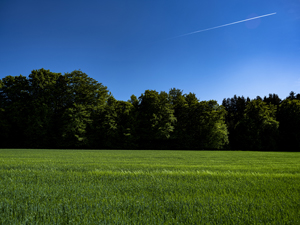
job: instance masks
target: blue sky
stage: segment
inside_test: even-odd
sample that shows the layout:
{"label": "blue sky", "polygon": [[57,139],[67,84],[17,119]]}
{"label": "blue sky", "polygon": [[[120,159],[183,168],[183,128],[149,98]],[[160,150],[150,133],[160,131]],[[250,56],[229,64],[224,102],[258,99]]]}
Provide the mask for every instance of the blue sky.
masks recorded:
{"label": "blue sky", "polygon": [[[201,101],[213,99],[221,103],[223,99],[236,95],[254,98],[258,95],[264,96],[274,92],[282,98],[288,96],[290,91],[300,93],[300,0],[211,0],[207,1],[191,0],[105,0],[101,1],[83,0],[0,0],[0,77],[21,75],[28,76],[32,70],[43,68],[63,73],[79,69],[107,87],[117,100],[128,100],[133,93],[138,97],[147,89],[168,92],[171,87],[182,89],[184,93],[194,92]],[[275,12],[278,14],[178,38],[172,38],[188,33]]]}

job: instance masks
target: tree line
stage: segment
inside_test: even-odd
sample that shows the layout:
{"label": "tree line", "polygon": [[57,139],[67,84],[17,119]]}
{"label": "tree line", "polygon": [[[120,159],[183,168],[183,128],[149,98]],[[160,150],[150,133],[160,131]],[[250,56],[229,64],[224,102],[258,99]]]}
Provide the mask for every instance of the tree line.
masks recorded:
{"label": "tree line", "polygon": [[170,89],[168,93],[163,91],[147,90],[138,97],[132,95],[128,101],[116,100],[106,87],[78,69],[70,73],[54,73],[44,69],[33,70],[29,76],[7,76],[0,80],[0,148],[80,148],[103,149],[188,149],[192,150],[209,149],[255,150],[284,151],[298,151],[300,147],[300,94],[291,93],[286,99],[282,100],[275,94],[271,94],[267,97],[252,99],[234,96],[223,100],[221,106],[215,100],[205,101],[200,101],[194,93],[184,94],[182,90],[174,88]]}

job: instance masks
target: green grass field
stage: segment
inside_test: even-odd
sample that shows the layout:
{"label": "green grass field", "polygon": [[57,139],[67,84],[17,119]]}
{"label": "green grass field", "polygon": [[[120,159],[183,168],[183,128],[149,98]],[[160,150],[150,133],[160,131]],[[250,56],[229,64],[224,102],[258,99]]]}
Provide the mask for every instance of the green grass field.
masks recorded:
{"label": "green grass field", "polygon": [[0,150],[0,224],[300,224],[300,153],[244,152],[214,151],[146,151],[112,150]]}

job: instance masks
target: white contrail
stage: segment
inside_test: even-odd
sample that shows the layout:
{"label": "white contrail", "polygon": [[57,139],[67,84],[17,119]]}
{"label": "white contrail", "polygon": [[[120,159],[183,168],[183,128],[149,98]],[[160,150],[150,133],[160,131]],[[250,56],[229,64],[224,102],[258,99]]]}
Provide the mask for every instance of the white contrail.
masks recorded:
{"label": "white contrail", "polygon": [[276,12],[272,13],[260,16],[254,17],[247,19],[239,21],[226,24],[214,27],[201,30],[196,31],[189,33],[185,34],[170,38],[168,39],[172,39],[181,37],[191,35],[193,34],[202,32],[215,29],[231,25],[244,22],[247,21],[257,19],[263,17],[270,16],[276,14]]}

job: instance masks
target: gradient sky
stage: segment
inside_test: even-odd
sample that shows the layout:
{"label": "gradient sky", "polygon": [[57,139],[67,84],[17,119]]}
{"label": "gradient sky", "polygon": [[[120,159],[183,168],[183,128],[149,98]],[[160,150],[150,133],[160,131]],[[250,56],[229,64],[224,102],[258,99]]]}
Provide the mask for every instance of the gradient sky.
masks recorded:
{"label": "gradient sky", "polygon": [[[182,89],[184,93],[194,92],[201,101],[213,99],[221,103],[223,99],[235,95],[253,98],[275,93],[284,99],[292,91],[300,94],[300,0],[213,0],[206,1],[192,0],[81,0],[0,0],[0,78],[10,75],[16,76],[21,74],[27,76],[35,69],[45,68],[51,71],[64,73],[79,69],[107,87],[117,100],[128,100],[133,93],[138,97],[147,89],[168,92],[171,87]],[[174,38],[181,35],[275,12],[278,14],[191,35]]]}

